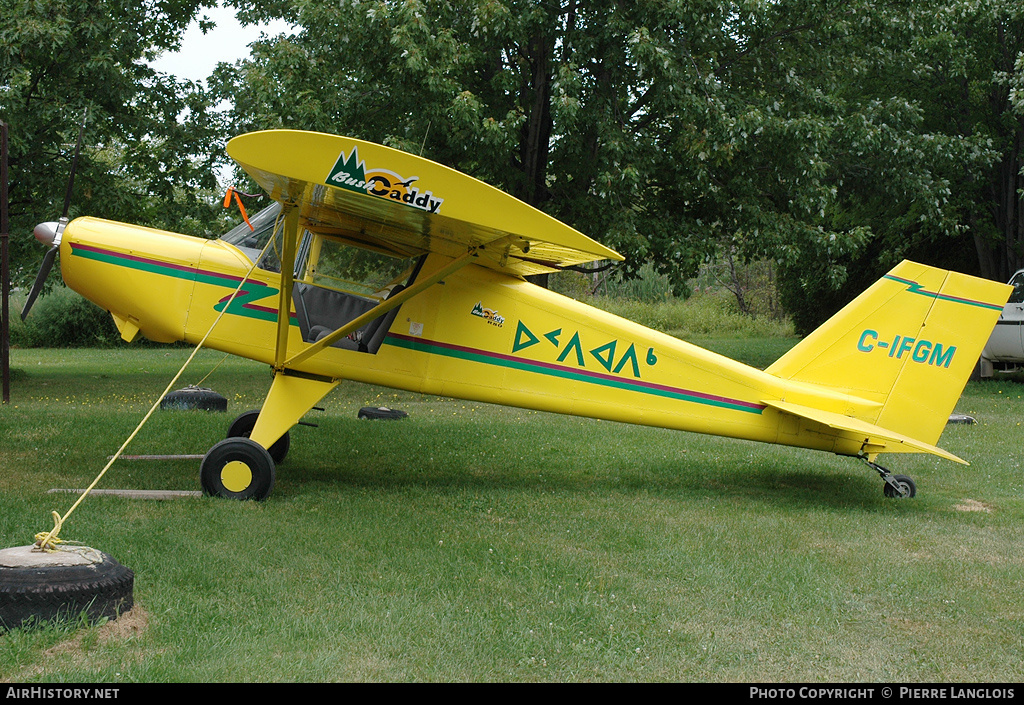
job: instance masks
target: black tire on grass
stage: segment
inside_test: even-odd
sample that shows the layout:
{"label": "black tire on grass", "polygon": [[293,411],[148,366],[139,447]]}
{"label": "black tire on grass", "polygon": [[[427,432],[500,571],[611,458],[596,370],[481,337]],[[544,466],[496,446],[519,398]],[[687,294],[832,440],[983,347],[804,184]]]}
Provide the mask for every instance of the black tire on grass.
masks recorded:
{"label": "black tire on grass", "polygon": [[0,629],[14,629],[22,626],[77,618],[84,613],[91,620],[106,618],[113,619],[132,608],[134,579],[133,572],[105,553],[98,553],[102,560],[84,565],[47,565],[16,567],[0,566]]}
{"label": "black tire on grass", "polygon": [[893,479],[905,490],[906,494],[901,494],[893,487],[886,482],[883,488],[884,494],[887,498],[912,498],[916,496],[916,484],[908,475],[894,475]]}
{"label": "black tire on grass", "polygon": [[227,402],[226,398],[210,389],[193,386],[169,392],[161,401],[160,406],[161,410],[195,410],[221,412],[227,412]]}
{"label": "black tire on grass", "polygon": [[383,420],[396,420],[406,418],[408,413],[400,410],[392,409],[385,407],[364,407],[359,410],[357,417],[360,419]]}

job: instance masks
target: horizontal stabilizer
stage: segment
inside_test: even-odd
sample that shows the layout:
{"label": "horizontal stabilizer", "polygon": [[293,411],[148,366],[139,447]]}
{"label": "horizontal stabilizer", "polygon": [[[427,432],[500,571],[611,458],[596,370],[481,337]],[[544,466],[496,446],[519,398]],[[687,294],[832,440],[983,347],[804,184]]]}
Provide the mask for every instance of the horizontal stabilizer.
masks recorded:
{"label": "horizontal stabilizer", "polygon": [[763,400],[762,403],[777,410],[829,426],[831,428],[851,433],[863,438],[865,445],[879,447],[884,446],[884,452],[921,452],[931,454],[966,465],[966,461],[942,449],[879,426],[840,414],[782,401]]}

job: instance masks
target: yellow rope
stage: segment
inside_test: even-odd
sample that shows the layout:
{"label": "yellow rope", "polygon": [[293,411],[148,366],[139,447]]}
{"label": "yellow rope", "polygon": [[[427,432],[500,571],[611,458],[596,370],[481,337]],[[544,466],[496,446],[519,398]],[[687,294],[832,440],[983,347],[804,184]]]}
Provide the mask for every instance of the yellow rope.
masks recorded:
{"label": "yellow rope", "polygon": [[34,549],[49,552],[56,552],[58,543],[66,543],[57,536],[68,518],[97,485],[109,469],[140,431],[158,407],[161,401],[176,383],[185,370],[205,343],[257,266],[276,237],[276,231],[221,310],[209,329],[180,369],[132,433],[110,459],[95,479],[66,513],[62,516],[53,510],[54,528],[48,532],[40,532],[34,535]]}
{"label": "yellow rope", "polygon": [[198,387],[204,383],[222,364],[226,361],[230,354],[226,354],[199,382],[194,385]]}

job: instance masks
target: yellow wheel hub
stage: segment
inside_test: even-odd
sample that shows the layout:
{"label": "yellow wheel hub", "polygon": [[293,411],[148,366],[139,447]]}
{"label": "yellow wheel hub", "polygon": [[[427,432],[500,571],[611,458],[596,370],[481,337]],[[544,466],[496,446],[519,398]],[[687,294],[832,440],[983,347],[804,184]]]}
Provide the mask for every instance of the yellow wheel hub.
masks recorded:
{"label": "yellow wheel hub", "polygon": [[221,482],[226,489],[231,492],[241,492],[247,488],[252,482],[253,475],[251,469],[246,463],[239,461],[231,461],[226,464],[221,471]]}

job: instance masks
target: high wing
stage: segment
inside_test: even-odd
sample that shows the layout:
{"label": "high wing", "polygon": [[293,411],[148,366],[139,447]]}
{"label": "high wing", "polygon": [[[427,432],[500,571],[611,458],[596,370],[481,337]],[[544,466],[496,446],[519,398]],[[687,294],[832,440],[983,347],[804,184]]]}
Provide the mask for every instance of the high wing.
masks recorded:
{"label": "high wing", "polygon": [[597,260],[622,260],[619,254],[544,213],[487,184],[432,161],[369,142],[321,133],[286,130],[274,130],[241,135],[228,142],[227,152],[275,200],[298,207],[300,226],[313,232],[338,237],[359,246],[404,256],[433,252],[456,258],[475,248],[475,263],[516,276],[539,274]]}

